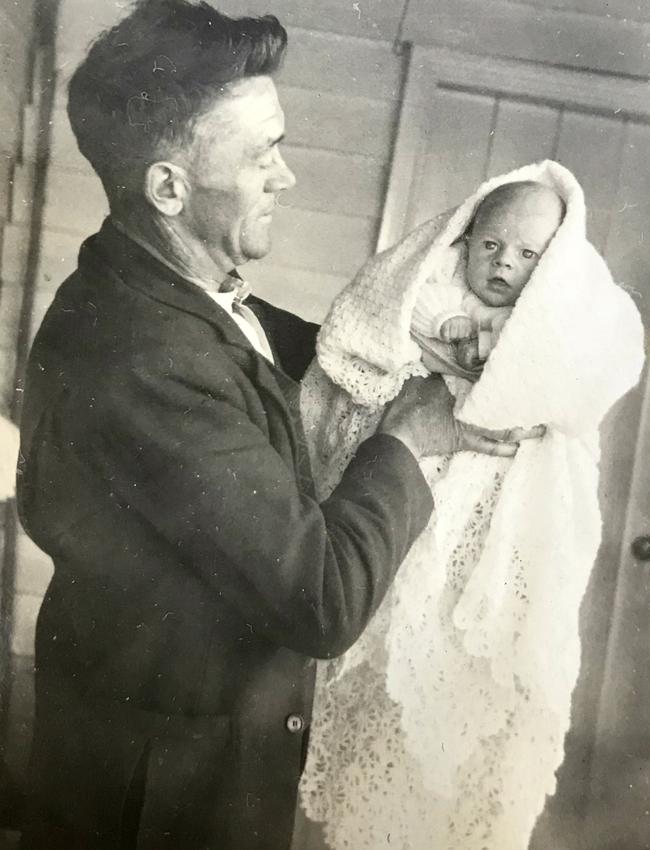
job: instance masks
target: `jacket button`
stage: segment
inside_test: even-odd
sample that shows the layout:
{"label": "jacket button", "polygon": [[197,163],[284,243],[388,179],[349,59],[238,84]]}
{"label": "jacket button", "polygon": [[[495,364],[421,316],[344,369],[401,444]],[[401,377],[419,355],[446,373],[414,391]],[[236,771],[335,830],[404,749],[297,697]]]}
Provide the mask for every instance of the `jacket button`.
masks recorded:
{"label": "jacket button", "polygon": [[298,733],[303,731],[304,727],[304,718],[300,715],[296,714],[292,714],[287,717],[285,724],[288,731],[292,733]]}

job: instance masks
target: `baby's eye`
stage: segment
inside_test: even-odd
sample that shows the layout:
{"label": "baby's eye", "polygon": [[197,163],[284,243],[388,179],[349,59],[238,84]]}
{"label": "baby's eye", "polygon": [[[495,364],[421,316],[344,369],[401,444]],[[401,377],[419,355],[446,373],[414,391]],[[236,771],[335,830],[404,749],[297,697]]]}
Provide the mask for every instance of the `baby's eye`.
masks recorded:
{"label": "baby's eye", "polygon": [[528,260],[535,258],[537,256],[536,252],[530,249],[523,249],[522,252],[523,257]]}
{"label": "baby's eye", "polygon": [[483,243],[484,248],[489,251],[494,251],[497,247],[497,243],[491,240],[485,240]]}

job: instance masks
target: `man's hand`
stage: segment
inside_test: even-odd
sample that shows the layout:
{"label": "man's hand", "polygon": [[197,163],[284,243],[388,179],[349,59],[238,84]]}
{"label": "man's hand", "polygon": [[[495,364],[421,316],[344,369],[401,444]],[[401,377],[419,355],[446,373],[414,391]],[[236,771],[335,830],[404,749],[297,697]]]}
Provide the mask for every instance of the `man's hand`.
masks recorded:
{"label": "man's hand", "polygon": [[459,315],[450,318],[443,322],[440,328],[440,336],[443,341],[448,342],[455,342],[472,337],[475,333],[474,322],[467,316],[463,315]]}
{"label": "man's hand", "polygon": [[432,376],[425,378],[413,378],[407,381],[398,396],[387,406],[377,432],[391,435],[402,441],[418,459],[433,455],[445,455],[464,450],[504,457],[515,456],[520,440],[542,437],[546,429],[542,426],[526,431],[520,427],[502,431],[490,431],[461,423],[453,417],[454,399],[440,376]]}

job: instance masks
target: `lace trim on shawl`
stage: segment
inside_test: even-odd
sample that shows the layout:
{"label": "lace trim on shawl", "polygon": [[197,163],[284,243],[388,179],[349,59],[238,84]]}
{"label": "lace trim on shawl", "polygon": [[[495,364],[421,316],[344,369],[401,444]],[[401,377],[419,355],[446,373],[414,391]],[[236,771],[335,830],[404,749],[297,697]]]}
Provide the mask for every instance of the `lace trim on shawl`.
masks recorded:
{"label": "lace trim on shawl", "polygon": [[[642,365],[642,331],[638,314],[625,294],[612,283],[606,266],[584,239],[584,200],[574,177],[556,163],[542,163],[489,182],[450,216],[423,226],[397,247],[372,260],[336,302],[319,338],[319,361],[304,379],[303,414],[323,497],[337,484],[358,443],[376,427],[382,404],[396,393],[415,362],[408,335],[409,319],[418,290],[440,253],[465,228],[481,198],[497,184],[517,179],[539,179],[557,188],[567,202],[567,215],[516,306],[479,381],[461,404],[460,416],[476,424],[495,428],[546,423],[551,426],[544,440],[523,444],[514,462],[467,454],[424,462],[422,468],[435,496],[436,514],[407,557],[390,592],[357,645],[342,658],[320,668],[308,763],[301,785],[301,798],[309,816],[322,823],[333,849],[393,846],[422,850],[525,850],[535,821],[554,785],[569,722],[571,694],[579,668],[578,610],[601,535],[597,500],[598,424],[611,403],[636,382]],[[603,347],[605,330],[619,329],[616,349]],[[357,377],[359,364],[365,362],[361,390]]]}

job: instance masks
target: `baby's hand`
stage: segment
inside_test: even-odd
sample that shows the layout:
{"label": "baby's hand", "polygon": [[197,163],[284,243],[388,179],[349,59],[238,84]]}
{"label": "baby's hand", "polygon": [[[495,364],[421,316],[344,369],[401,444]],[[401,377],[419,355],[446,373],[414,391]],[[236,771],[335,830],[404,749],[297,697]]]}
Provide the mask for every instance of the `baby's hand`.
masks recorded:
{"label": "baby's hand", "polygon": [[478,338],[473,338],[465,339],[460,341],[457,347],[457,362],[463,368],[468,370],[481,369],[486,358],[481,356]]}
{"label": "baby's hand", "polygon": [[440,335],[442,340],[446,342],[455,342],[472,337],[475,332],[474,325],[471,319],[467,316],[459,315],[450,318],[443,322],[440,328]]}

